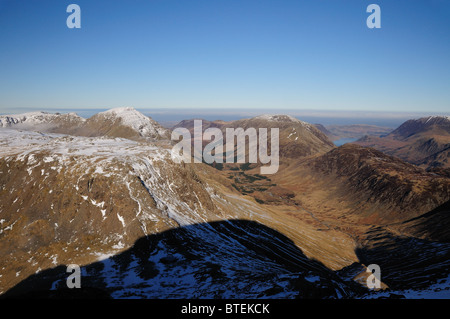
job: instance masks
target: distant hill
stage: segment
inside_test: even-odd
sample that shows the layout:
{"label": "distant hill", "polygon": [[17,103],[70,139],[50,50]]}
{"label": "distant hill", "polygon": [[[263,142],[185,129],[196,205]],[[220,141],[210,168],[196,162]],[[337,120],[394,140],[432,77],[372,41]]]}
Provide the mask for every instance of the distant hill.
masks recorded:
{"label": "distant hill", "polygon": [[86,120],[75,113],[62,114],[60,113],[38,112],[31,112],[15,115],[4,115],[0,116],[0,128],[15,128],[25,130],[32,130],[53,133],[72,134],[85,124]]}
{"label": "distant hill", "polygon": [[130,107],[125,107],[123,108],[117,108],[99,113],[86,120],[86,124],[78,130],[79,135],[84,136],[100,136],[121,137],[134,140],[145,139],[157,140],[170,138],[169,130],[165,129],[158,123],[151,118]]}
{"label": "distant hill", "polygon": [[[202,120],[203,130],[212,127],[218,128],[223,132],[224,138],[226,128],[242,128],[245,130],[249,128],[279,128],[279,137],[280,157],[285,158],[294,158],[312,155],[318,153],[323,153],[333,148],[334,145],[327,136],[313,125],[288,115],[269,115],[265,114],[251,118],[232,121],[212,121]],[[172,128],[183,127],[189,129],[193,134],[194,119],[182,121]],[[208,140],[203,143],[208,143]]]}
{"label": "distant hill", "polygon": [[442,167],[446,168],[450,167],[449,157],[450,137],[450,117],[446,116],[431,116],[407,121],[389,134],[382,137],[366,136],[355,142],[355,144],[375,148],[387,154],[396,156],[406,161],[426,168],[435,167]]}
{"label": "distant hill", "polygon": [[170,139],[169,130],[162,127],[160,124],[131,107],[125,107],[121,108],[117,108],[96,114],[86,120],[74,113],[63,114],[59,113],[37,112],[33,112],[15,115],[6,115],[0,116],[0,127],[13,128],[27,130],[83,136],[93,137],[102,136],[127,138],[133,140],[149,140]]}

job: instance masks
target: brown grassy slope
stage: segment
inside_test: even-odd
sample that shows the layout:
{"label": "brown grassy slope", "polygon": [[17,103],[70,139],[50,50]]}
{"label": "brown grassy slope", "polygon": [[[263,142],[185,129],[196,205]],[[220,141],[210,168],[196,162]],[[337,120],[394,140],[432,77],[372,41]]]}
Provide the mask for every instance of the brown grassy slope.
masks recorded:
{"label": "brown grassy slope", "polygon": [[448,154],[448,149],[450,146],[450,120],[446,117],[429,117],[416,120],[411,120],[407,121],[385,137],[381,137],[367,136],[353,143],[363,146],[375,148],[387,154],[396,156],[410,163],[420,165],[425,168],[432,167],[449,167]]}
{"label": "brown grassy slope", "polygon": [[311,158],[301,163],[291,163],[285,166],[273,180],[296,194],[295,199],[301,202],[303,206],[318,213],[336,220],[347,219],[352,222],[372,224],[381,224],[410,219],[425,213],[435,208],[450,199],[450,179],[426,171],[392,156],[388,156],[377,150],[348,144],[331,151],[323,155]]}

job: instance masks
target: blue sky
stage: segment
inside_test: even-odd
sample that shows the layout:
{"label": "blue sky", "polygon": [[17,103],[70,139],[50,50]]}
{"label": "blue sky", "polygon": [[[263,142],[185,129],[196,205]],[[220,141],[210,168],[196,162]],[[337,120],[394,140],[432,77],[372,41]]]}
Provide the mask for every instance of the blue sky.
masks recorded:
{"label": "blue sky", "polygon": [[[450,112],[450,1],[442,0],[393,1],[369,0],[130,0],[99,1],[95,0],[46,0],[34,1],[0,0],[0,112],[16,108],[49,109],[105,108],[132,106],[136,108],[257,109],[266,110],[287,109],[380,111],[401,112]],[[81,6],[81,29],[68,29],[66,8],[71,2]],[[368,29],[366,8],[371,2],[381,6],[381,29]]]}

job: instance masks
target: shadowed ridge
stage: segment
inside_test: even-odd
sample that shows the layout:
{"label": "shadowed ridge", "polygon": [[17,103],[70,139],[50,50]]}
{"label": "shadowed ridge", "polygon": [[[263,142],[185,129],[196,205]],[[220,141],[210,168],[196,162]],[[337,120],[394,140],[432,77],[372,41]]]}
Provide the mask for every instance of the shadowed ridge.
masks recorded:
{"label": "shadowed ridge", "polygon": [[396,232],[383,227],[375,227],[366,234],[367,237],[355,251],[361,263],[366,265],[373,264],[379,265],[381,270],[381,281],[386,284],[391,290],[404,290],[412,289],[416,290],[429,289],[433,284],[440,283],[447,278],[450,273],[450,244],[437,242],[396,234]]}
{"label": "shadowed ridge", "polygon": [[450,201],[448,201],[429,212],[422,215],[403,222],[399,227],[403,232],[410,233],[418,237],[440,242],[450,243]]}
{"label": "shadowed ridge", "polygon": [[[378,264],[382,271],[382,280],[392,289],[429,289],[434,284],[443,283],[450,274],[450,200],[429,212],[402,222],[380,227],[374,227],[365,234],[366,238],[361,243],[360,247],[355,251],[360,262],[367,265],[373,263]],[[441,290],[442,286],[433,289]],[[443,290],[450,290],[448,286]]]}
{"label": "shadowed ridge", "polygon": [[[270,298],[343,298],[352,296],[360,288],[353,282],[345,282],[335,273],[317,261],[308,259],[292,241],[280,233],[259,223],[245,220],[230,220],[185,226],[141,238],[129,249],[119,254],[98,262],[81,267],[81,287],[90,293],[89,297],[103,298],[110,295],[114,298]],[[3,295],[4,298],[30,297],[53,298],[71,298],[71,294],[66,285],[66,280],[69,275],[63,265],[28,277]],[[72,288],[75,298],[87,298],[83,294]]]}

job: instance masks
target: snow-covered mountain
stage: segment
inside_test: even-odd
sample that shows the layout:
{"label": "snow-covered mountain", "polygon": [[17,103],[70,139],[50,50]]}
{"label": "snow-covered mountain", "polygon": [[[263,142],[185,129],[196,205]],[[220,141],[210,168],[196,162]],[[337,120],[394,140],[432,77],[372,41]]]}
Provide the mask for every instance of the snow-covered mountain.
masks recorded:
{"label": "snow-covered mountain", "polygon": [[288,122],[299,123],[303,123],[306,125],[310,124],[289,115],[279,114],[271,115],[273,114],[263,114],[253,118],[253,119],[258,120],[264,120],[278,122]]}
{"label": "snow-covered mountain", "polygon": [[122,108],[116,108],[101,112],[87,119],[81,117],[74,113],[60,114],[62,113],[33,112],[15,115],[6,115],[0,116],[0,127],[15,128],[25,130],[66,134],[80,136],[89,136],[93,137],[100,136],[118,137],[136,140],[152,140],[169,139],[170,135],[169,131],[161,126],[160,124],[131,107],[124,107]]}
{"label": "snow-covered mountain", "polygon": [[[0,297],[17,295],[58,296],[66,286],[66,264],[82,265],[82,287],[117,298],[359,298],[385,296],[392,292],[408,295],[421,291],[429,296],[443,293],[449,273],[450,249],[448,242],[449,209],[447,179],[367,148],[350,146],[337,148],[316,128],[289,117],[262,117],[229,122],[206,123],[224,129],[231,127],[279,128],[283,169],[269,177],[255,174],[244,165],[214,168],[205,164],[174,163],[171,142],[153,121],[130,107],[103,112],[77,124],[71,136],[67,132],[49,133],[32,125],[29,130],[18,130],[19,121],[8,119],[8,127],[0,129]],[[365,285],[367,264],[380,264],[384,292],[372,293]],[[46,124],[59,117],[45,114],[32,121]],[[395,222],[381,217],[397,206]]]}
{"label": "snow-covered mountain", "polygon": [[121,137],[133,139],[150,139],[154,140],[165,139],[169,139],[170,137],[169,131],[161,126],[160,124],[131,107],[125,107],[121,108],[116,108],[103,112],[97,114],[87,120],[83,129],[83,133],[92,136],[100,136],[102,135],[116,137]]}
{"label": "snow-covered mountain", "polygon": [[[292,297],[308,294],[335,297],[350,296],[353,283],[346,283],[327,267],[307,256],[309,242],[304,240],[304,252],[292,241],[271,228],[260,223],[274,224],[275,215],[255,202],[241,197],[225,187],[209,165],[176,165],[171,158],[170,145],[143,143],[121,138],[93,137],[81,137],[4,129],[0,131],[0,188],[2,199],[0,206],[0,294],[15,286],[11,293],[25,293],[31,290],[42,289],[48,291],[64,283],[65,269],[57,266],[74,263],[87,266],[83,268],[83,284],[103,289],[114,297],[196,297],[250,297],[265,296]],[[307,291],[300,290],[304,286],[309,287]],[[312,282],[321,283],[314,288]],[[276,227],[284,227],[282,222]]]}
{"label": "snow-covered mountain", "polygon": [[83,126],[86,120],[75,113],[71,113],[63,114],[59,113],[37,112],[31,112],[15,115],[0,115],[0,128],[16,128],[26,130],[31,130],[70,134],[77,130],[79,127]]}

